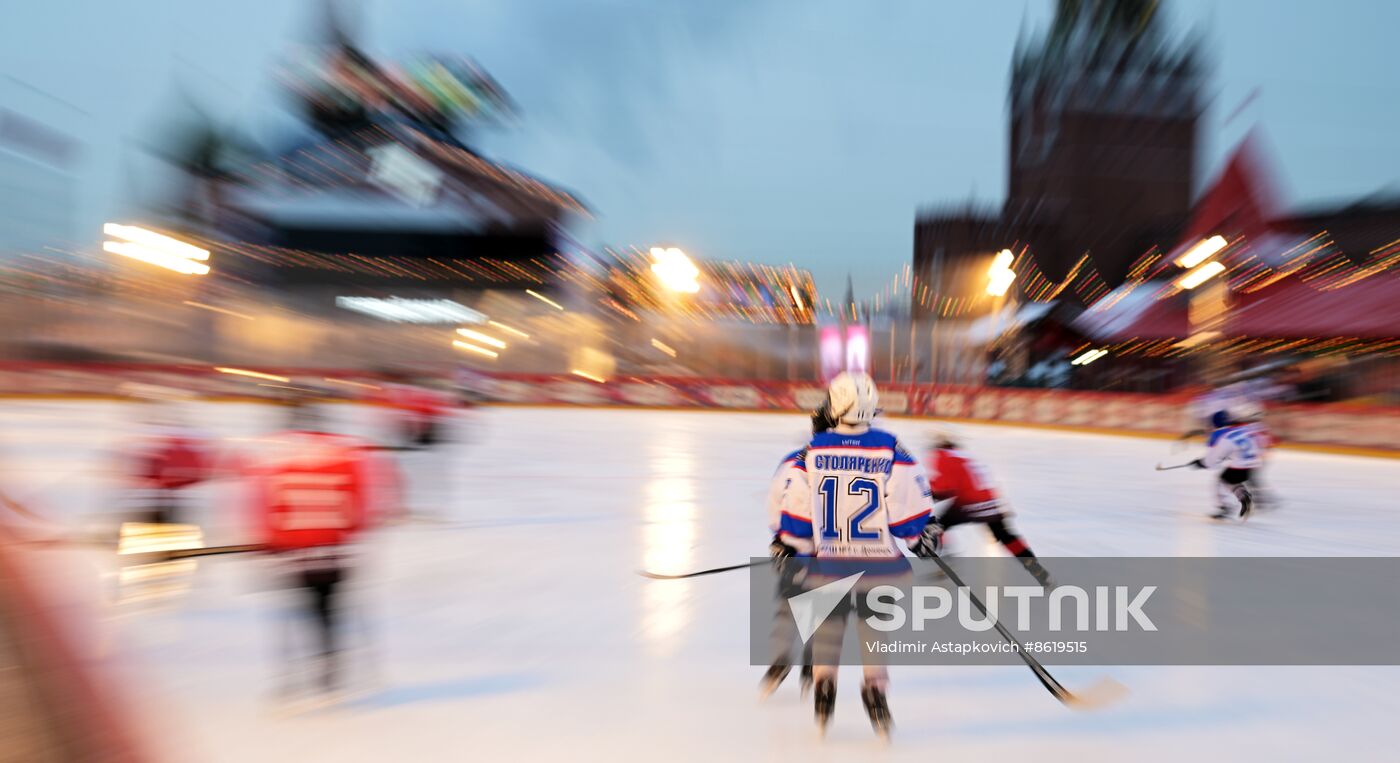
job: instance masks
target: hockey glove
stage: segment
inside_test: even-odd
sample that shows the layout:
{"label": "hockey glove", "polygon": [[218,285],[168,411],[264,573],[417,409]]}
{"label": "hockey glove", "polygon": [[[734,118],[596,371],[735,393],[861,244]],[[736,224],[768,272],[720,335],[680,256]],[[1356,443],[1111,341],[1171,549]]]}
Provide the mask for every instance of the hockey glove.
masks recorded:
{"label": "hockey glove", "polygon": [[921,535],[910,548],[919,558],[932,558],[942,549],[942,535],[945,529],[935,521],[930,521],[925,527]]}
{"label": "hockey glove", "polygon": [[785,560],[797,554],[797,549],[789,545],[782,540],[780,533],[774,535],[769,547],[770,555],[775,562],[780,564]]}

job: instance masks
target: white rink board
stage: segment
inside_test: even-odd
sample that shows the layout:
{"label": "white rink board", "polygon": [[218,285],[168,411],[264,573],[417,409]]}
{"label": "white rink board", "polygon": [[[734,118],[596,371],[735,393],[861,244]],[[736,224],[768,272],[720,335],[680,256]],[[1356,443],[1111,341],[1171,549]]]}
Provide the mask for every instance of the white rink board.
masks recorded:
{"label": "white rink board", "polygon": [[[1055,703],[1024,668],[893,668],[890,702],[898,728],[889,749],[874,740],[856,697],[857,671],[845,671],[834,726],[821,743],[793,681],[763,705],[755,700],[760,669],[747,665],[747,582],[742,571],[686,581],[646,581],[635,570],[680,571],[737,563],[767,547],[762,502],[770,470],[803,436],[806,418],[792,415],[575,409],[488,408],[470,415],[467,441],[403,459],[416,511],[435,518],[385,529],[368,550],[357,611],[376,648],[383,685],[345,707],[289,718],[269,712],[280,598],[261,592],[263,563],[243,556],[203,560],[191,595],[158,609],[104,609],[106,647],[122,659],[129,689],[181,760],[802,760],[980,760],[1022,755],[1050,761],[1317,759],[1393,760],[1400,668],[1080,668],[1055,671],[1070,688],[1110,673],[1134,692],[1122,705],[1094,714],[1074,714]],[[1276,454],[1267,479],[1285,505],[1242,526],[1205,522],[1213,490],[1206,473],[1152,471],[1158,460],[1190,459],[1166,441],[964,425],[971,447],[1016,509],[1019,528],[1040,555],[1394,555],[1400,552],[1400,470],[1393,461],[1285,451]],[[128,414],[118,403],[25,403],[0,407],[0,477],[5,491],[69,528],[100,524],[120,484],[107,465]],[[215,544],[241,540],[235,483],[202,488],[194,511]],[[252,436],[275,419],[236,405],[210,404],[189,409],[202,427],[227,437]],[[71,556],[73,589],[96,602],[109,585],[110,559],[97,551],[45,552]],[[964,553],[991,553],[980,529],[963,527],[950,533]],[[922,451],[921,423],[895,419],[889,426]],[[362,414],[339,405],[346,421]]]}

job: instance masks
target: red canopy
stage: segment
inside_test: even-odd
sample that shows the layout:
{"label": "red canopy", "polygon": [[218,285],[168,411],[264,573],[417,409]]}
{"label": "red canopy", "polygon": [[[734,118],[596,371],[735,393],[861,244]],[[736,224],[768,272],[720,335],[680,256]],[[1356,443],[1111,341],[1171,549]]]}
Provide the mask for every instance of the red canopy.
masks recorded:
{"label": "red canopy", "polygon": [[1400,338],[1400,278],[1393,273],[1381,273],[1346,286],[1329,291],[1320,291],[1298,278],[1286,278],[1255,293],[1233,295],[1234,304],[1228,315],[1226,333],[1233,336],[1268,337],[1331,337],[1346,336],[1370,338]]}

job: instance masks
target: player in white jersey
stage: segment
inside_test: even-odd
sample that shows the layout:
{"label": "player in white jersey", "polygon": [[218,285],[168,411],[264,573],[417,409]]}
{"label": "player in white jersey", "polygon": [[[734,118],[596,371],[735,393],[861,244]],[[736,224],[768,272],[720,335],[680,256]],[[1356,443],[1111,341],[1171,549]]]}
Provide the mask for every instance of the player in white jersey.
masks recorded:
{"label": "player in white jersey", "polygon": [[[774,533],[769,549],[779,576],[777,595],[783,600],[804,592],[805,569],[795,564],[784,564],[787,559],[798,554],[781,538],[784,498],[794,480],[806,480],[805,461],[808,446],[804,446],[786,455],[771,478],[766,505],[769,529]],[[760,684],[760,698],[766,698],[775,691],[790,672],[793,652],[798,642],[795,622],[781,607],[776,611],[770,640],[771,662]],[[803,649],[803,660],[800,678],[800,694],[805,698],[813,682],[810,647]],[[820,410],[812,414],[812,435],[828,431],[832,424]]]}
{"label": "player in white jersey", "polygon": [[[802,457],[793,463],[804,478],[791,480],[782,496],[777,544],[785,545],[791,554],[815,555],[811,576],[822,577],[829,568],[860,561],[864,575],[856,585],[856,592],[908,574],[908,564],[896,538],[912,548],[918,547],[933,507],[926,478],[912,455],[888,432],[870,427],[877,410],[878,396],[873,380],[864,373],[841,373],[831,382],[823,409],[832,429],[814,435]],[[824,731],[834,709],[838,657],[851,602],[849,598],[829,615],[814,635],[815,714],[819,725]],[[876,655],[866,655],[862,700],[876,732],[887,736],[891,723],[886,698],[888,674]],[[864,615],[857,619],[858,630],[866,627]]]}
{"label": "player in white jersey", "polygon": [[1261,466],[1261,443],[1257,432],[1248,426],[1235,421],[1227,411],[1219,411],[1212,415],[1211,423],[1214,428],[1207,441],[1207,452],[1203,457],[1192,462],[1198,468],[1207,469],[1222,468],[1217,485],[1218,511],[1212,516],[1217,520],[1231,517],[1232,506],[1237,504],[1240,520],[1247,519],[1254,502],[1250,481],[1253,471]]}

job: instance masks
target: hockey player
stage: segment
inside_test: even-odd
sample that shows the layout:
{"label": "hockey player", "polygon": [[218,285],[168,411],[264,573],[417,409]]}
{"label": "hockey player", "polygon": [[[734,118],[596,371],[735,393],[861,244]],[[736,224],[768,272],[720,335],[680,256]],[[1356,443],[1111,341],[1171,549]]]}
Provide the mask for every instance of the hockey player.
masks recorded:
{"label": "hockey player", "polygon": [[[830,430],[816,434],[794,463],[803,478],[793,479],[782,496],[780,531],[774,542],[788,547],[795,554],[814,554],[813,577],[843,563],[863,565],[864,576],[857,584],[856,591],[863,591],[886,574],[886,579],[908,575],[908,563],[894,540],[899,539],[913,548],[919,543],[932,508],[927,484],[915,460],[890,433],[871,427],[879,403],[874,382],[865,373],[842,373],[831,381],[821,415],[833,424]],[[821,623],[813,637],[815,718],[824,732],[834,710],[837,671],[836,662],[851,606],[849,598]],[[892,724],[886,698],[888,676],[883,664],[865,664],[861,698],[876,732],[887,737]],[[865,632],[865,617],[856,620],[863,639],[873,635]]]}
{"label": "hockey player", "polygon": [[207,438],[198,432],[183,425],[174,410],[163,403],[151,403],[147,423],[137,440],[127,448],[126,457],[130,476],[140,494],[143,506],[142,519],[152,523],[171,523],[185,520],[185,491],[189,488],[204,481],[209,475],[212,460]]}
{"label": "hockey player", "polygon": [[1232,504],[1238,505],[1239,519],[1246,520],[1254,504],[1250,480],[1253,471],[1261,465],[1260,449],[1257,432],[1238,421],[1226,410],[1213,413],[1211,421],[1213,429],[1207,441],[1207,451],[1204,456],[1191,462],[1196,468],[1211,469],[1223,467],[1217,483],[1217,497],[1218,509],[1212,518],[1222,520],[1230,518]]}
{"label": "hockey player", "polygon": [[298,592],[317,634],[320,688],[329,694],[341,686],[341,603],[343,587],[354,563],[351,543],[371,525],[378,500],[373,450],[357,439],[325,432],[311,406],[303,402],[293,406],[292,427],[267,438],[251,469],[254,521],[262,543],[277,558],[286,586]]}
{"label": "hockey player", "polygon": [[926,460],[931,490],[935,501],[947,501],[946,505],[930,524],[936,550],[941,550],[942,532],[959,524],[984,524],[996,541],[1021,562],[1027,571],[1043,586],[1050,586],[1050,577],[1024,539],[1009,526],[1010,514],[978,464],[959,448],[962,439],[952,428],[944,426],[935,430],[931,448]]}
{"label": "hockey player", "polygon": [[422,385],[404,384],[389,384],[384,387],[381,397],[388,410],[393,427],[398,431],[402,446],[411,449],[427,449],[443,441],[445,424],[450,402],[446,395]]}
{"label": "hockey player", "polygon": [[[801,555],[781,538],[781,528],[784,496],[794,480],[806,480],[805,460],[807,445],[786,455],[771,479],[767,500],[769,528],[774,534],[768,549],[780,578],[777,594],[782,599],[790,598],[804,591],[801,579],[805,578],[805,570],[798,565],[785,563],[787,559]],[[774,692],[790,672],[792,653],[797,634],[793,620],[780,608],[776,613],[771,640],[774,657],[760,684],[760,698],[766,698]],[[804,658],[800,676],[800,694],[805,698],[811,689],[813,678],[810,649],[803,649]],[[822,408],[812,413],[812,436],[828,431],[833,425]]]}

